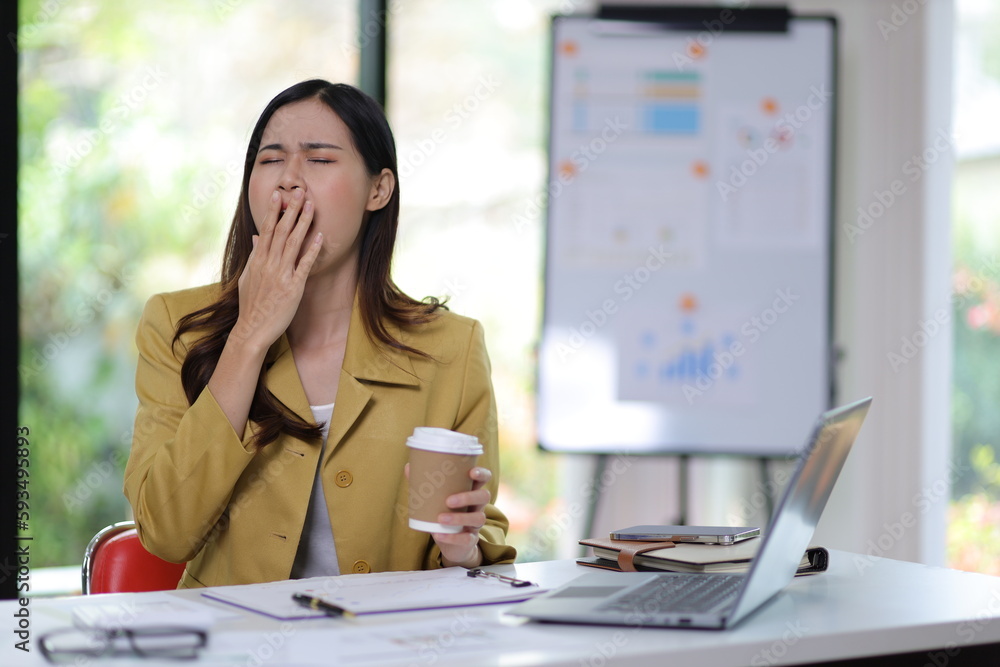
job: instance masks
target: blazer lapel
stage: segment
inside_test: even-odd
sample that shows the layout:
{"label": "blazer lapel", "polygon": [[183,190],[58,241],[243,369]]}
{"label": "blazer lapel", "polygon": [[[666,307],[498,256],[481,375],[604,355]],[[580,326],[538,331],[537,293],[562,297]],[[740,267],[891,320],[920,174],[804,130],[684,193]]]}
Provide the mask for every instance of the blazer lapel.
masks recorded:
{"label": "blazer lapel", "polygon": [[[377,345],[369,339],[363,325],[357,300],[355,300],[349,331],[343,367],[344,371],[356,379],[369,382],[416,386],[420,383],[414,371],[410,358],[406,353],[384,345]],[[396,325],[387,324],[387,330],[392,337],[405,343],[405,335]]]}
{"label": "blazer lapel", "polygon": [[[372,383],[416,386],[420,384],[408,355],[400,351],[381,345],[376,345],[368,338],[361,319],[358,301],[355,297],[333,416],[327,441],[327,453],[334,450],[362,413],[373,395]],[[278,400],[308,422],[312,420],[312,413],[298,374],[287,337],[284,333],[269,350],[266,385]],[[387,329],[396,340],[405,341],[403,332],[396,325],[388,324]]]}
{"label": "blazer lapel", "polygon": [[312,421],[312,412],[296,368],[293,355],[286,334],[285,333],[273,344],[266,357],[265,365],[267,372],[265,383],[267,387],[279,401],[294,412],[300,417],[310,422]]}
{"label": "blazer lapel", "polygon": [[[327,457],[338,446],[364,410],[373,395],[373,384],[419,385],[419,380],[415,374],[409,356],[402,352],[372,342],[367,335],[361,317],[358,301],[355,297],[336,403],[327,442]],[[402,340],[402,332],[394,325],[388,325],[389,333],[397,340]]]}

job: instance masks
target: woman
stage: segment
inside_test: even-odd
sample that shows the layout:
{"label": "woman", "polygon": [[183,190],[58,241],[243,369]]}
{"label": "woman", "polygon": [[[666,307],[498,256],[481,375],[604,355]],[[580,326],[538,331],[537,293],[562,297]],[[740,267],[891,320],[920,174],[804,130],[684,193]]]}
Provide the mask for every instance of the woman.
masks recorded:
{"label": "woman", "polygon": [[[421,569],[509,562],[516,553],[503,543],[508,521],[490,502],[497,490],[497,421],[484,338],[478,322],[451,313],[434,299],[419,303],[402,293],[388,275],[400,209],[394,140],[379,104],[353,87],[312,79],[283,91],[268,104],[254,128],[248,148],[240,196],[225,251],[221,283],[150,298],[136,334],[139,354],[136,383],[140,406],[124,484],[144,547],[165,560],[188,563],[179,587],[239,584],[338,573]],[[406,439],[416,426],[438,426],[478,436],[485,449],[472,473],[473,491],[452,495],[439,522],[461,527],[456,534],[425,534],[407,527]]]}

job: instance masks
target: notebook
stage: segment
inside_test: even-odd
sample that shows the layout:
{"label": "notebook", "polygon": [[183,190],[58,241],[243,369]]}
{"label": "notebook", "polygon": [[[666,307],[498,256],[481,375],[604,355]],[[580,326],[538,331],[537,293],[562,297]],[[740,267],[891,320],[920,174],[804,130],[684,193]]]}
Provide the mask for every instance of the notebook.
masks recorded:
{"label": "notebook", "polygon": [[815,426],[763,538],[749,571],[745,574],[623,572],[586,574],[555,590],[516,606],[506,613],[538,621],[587,624],[718,629],[731,628],[770,600],[793,579],[838,476],[873,400],[869,398],[823,413]]}
{"label": "notebook", "polygon": [[[660,570],[678,572],[719,572],[744,573],[748,571],[762,541],[760,538],[752,538],[733,545],[724,545],[685,543],[677,544],[673,547],[648,551],[626,558],[626,563],[631,563],[631,568],[622,566],[619,559],[622,542],[603,538],[593,538],[578,541],[580,545],[593,547],[594,558],[577,558],[577,564],[618,571]],[[825,547],[809,546],[800,561],[797,575],[815,574],[826,570],[829,555]]]}

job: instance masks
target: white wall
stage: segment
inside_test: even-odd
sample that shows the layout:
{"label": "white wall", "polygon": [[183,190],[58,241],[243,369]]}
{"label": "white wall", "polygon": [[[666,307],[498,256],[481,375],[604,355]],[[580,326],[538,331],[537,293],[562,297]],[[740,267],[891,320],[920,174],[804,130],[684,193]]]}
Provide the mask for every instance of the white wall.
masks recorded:
{"label": "white wall", "polygon": [[[951,309],[950,304],[950,190],[953,153],[950,129],[953,9],[952,0],[796,0],[790,5],[794,12],[832,14],[838,18],[841,31],[836,234],[836,342],[845,352],[838,375],[839,403],[873,394],[875,399],[868,420],[825,513],[815,541],[830,547],[934,564],[944,564],[944,542],[950,486]],[[634,458],[618,462],[619,471],[604,491],[593,533],[634,523],[671,520],[676,514],[675,461]],[[689,523],[763,522],[761,514],[748,515],[740,509],[759,505],[761,483],[755,464],[730,460],[695,460],[692,465]],[[858,225],[858,207],[869,208],[897,179],[905,189],[865,230]],[[567,472],[566,500],[585,500],[587,464],[576,461]],[[914,170],[913,158],[926,152],[929,168]],[[945,323],[924,327],[937,314]],[[562,555],[576,554],[568,540]],[[904,350],[904,338],[914,345]]]}

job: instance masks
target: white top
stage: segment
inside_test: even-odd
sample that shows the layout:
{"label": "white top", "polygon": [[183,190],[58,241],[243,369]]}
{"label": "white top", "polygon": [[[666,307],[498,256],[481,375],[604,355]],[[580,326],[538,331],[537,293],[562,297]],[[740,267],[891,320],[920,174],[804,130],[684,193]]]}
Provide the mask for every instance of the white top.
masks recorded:
{"label": "white top", "polygon": [[323,423],[322,432],[323,438],[308,510],[290,578],[295,579],[340,574],[334,539],[320,472],[334,407],[332,403],[326,405],[310,406],[315,423]]}

